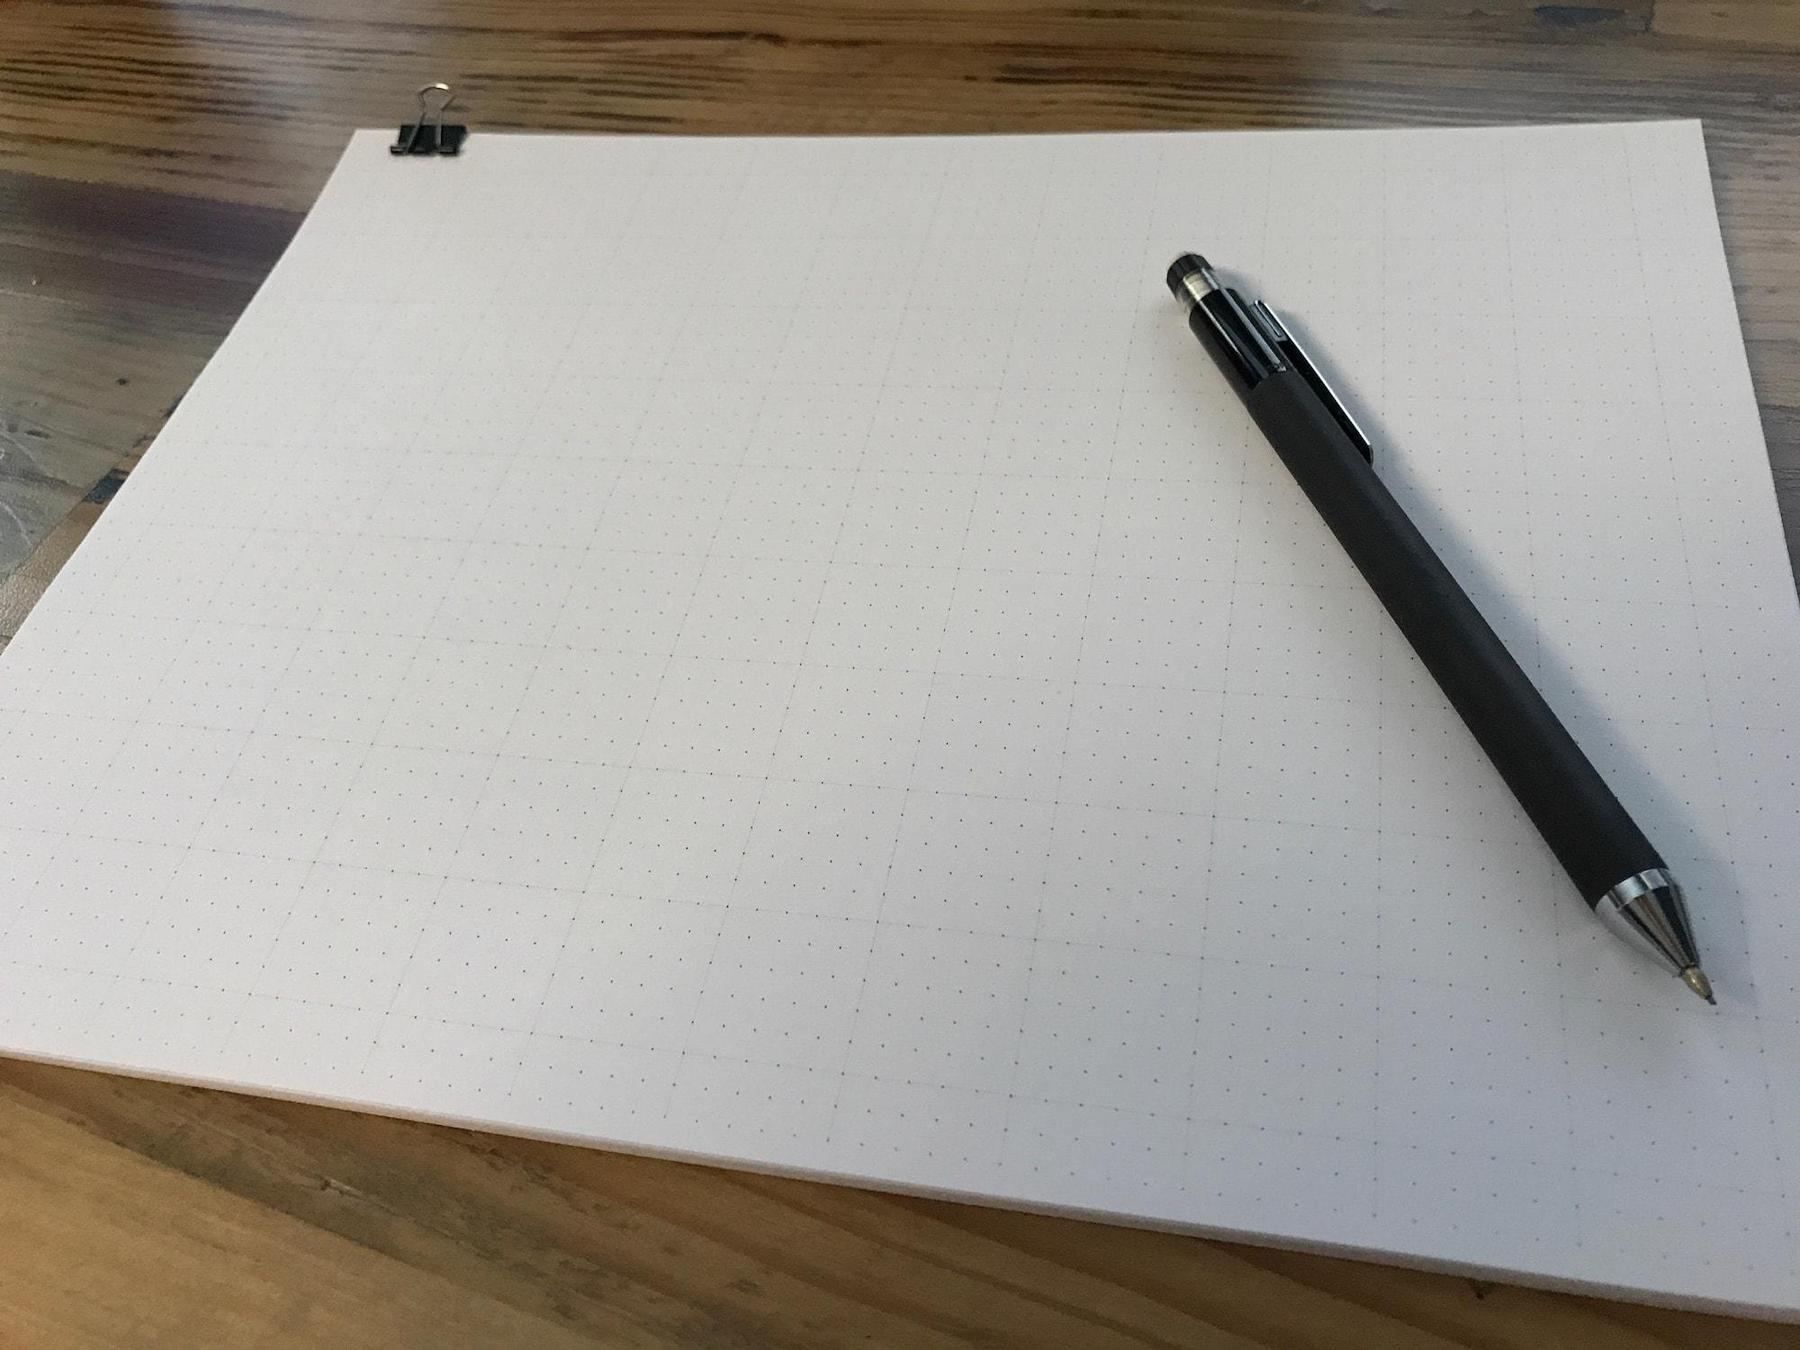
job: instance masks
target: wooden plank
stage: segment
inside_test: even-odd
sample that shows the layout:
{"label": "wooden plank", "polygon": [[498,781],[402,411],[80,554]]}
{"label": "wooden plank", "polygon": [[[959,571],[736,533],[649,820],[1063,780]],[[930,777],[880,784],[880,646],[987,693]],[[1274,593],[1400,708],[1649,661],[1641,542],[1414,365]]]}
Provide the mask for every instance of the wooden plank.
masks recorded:
{"label": "wooden plank", "polygon": [[1789,52],[1800,52],[1800,7],[1791,0],[1660,0],[1655,4],[1651,32],[1676,37],[1696,38],[1725,44],[1758,46]]}
{"label": "wooden plank", "polygon": [[4,1271],[0,1275],[0,1343],[23,1346],[242,1345],[386,1349],[397,1345],[570,1347],[592,1343],[565,1327],[425,1270],[394,1260],[116,1146],[46,1112],[15,1088],[0,1089],[0,1213],[6,1216]]}
{"label": "wooden plank", "polygon": [[[122,459],[140,452],[210,357],[299,223],[300,214],[176,196],[149,189],[68,182],[39,175],[0,172],[0,580],[26,563],[56,525]],[[10,633],[22,613],[4,615]]]}
{"label": "wooden plank", "polygon": [[654,0],[622,0],[599,11],[573,0],[526,5],[437,0],[396,13],[378,7],[101,3],[72,5],[16,0],[0,12],[8,98],[0,102],[0,166],[296,208],[307,206],[351,126],[396,124],[408,110],[404,94],[429,78],[452,81],[480,126],[542,129],[744,131],[954,130],[1329,124],[1653,115],[1679,101],[1690,116],[1733,108],[1773,129],[1785,121],[1779,109],[1741,96],[1783,88],[1787,70],[1773,55],[1724,61],[1709,47],[1668,48],[1642,40],[1649,0],[1599,6],[1525,5],[1506,0],[1229,4],[1143,3],[1093,11],[1022,2],[806,5],[724,0],[672,10]]}

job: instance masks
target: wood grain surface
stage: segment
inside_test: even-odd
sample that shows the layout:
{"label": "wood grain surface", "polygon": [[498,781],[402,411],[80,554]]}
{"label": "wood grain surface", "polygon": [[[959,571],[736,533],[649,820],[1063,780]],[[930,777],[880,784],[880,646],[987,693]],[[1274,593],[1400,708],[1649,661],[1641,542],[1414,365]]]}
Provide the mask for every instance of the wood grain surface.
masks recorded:
{"label": "wood grain surface", "polygon": [[[1129,0],[1061,5],[1020,0],[418,0],[394,5],[361,0],[0,0],[0,643],[4,642],[208,357],[282,249],[354,126],[397,124],[420,83],[453,82],[474,128],[691,132],[894,132],[1439,124],[1701,116],[1791,551],[1800,537],[1800,10],[1797,0],[1631,0],[1576,5],[1509,0]],[[1793,1346],[1799,1331],[1336,1260],[725,1172],[35,1065],[0,1061],[0,1347],[27,1346],[1188,1346]]]}

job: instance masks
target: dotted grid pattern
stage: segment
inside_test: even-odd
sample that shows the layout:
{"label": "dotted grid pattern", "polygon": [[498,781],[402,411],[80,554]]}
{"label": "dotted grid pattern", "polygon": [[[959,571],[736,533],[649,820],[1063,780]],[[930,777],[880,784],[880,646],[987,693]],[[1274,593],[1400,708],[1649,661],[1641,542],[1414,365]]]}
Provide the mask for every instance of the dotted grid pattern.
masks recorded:
{"label": "dotted grid pattern", "polygon": [[[1777,884],[1800,858],[1796,613],[1696,125],[1499,131],[792,141],[476,137],[457,162],[396,162],[362,132],[293,246],[155,448],[0,661],[0,1042],[14,1051],[646,1149],[1382,1252],[1729,1305],[1800,1309],[1800,933]],[[1689,885],[1722,1007],[1710,1012],[1594,926],[1509,796],[1189,337],[1160,277],[1174,252],[1198,245],[1249,280],[1328,351],[1375,427],[1389,478]]]}

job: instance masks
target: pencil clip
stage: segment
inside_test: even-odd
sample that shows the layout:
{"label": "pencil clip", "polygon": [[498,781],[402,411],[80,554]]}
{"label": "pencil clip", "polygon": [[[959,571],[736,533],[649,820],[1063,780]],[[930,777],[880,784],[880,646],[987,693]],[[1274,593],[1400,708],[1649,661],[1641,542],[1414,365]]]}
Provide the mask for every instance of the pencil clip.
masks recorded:
{"label": "pencil clip", "polygon": [[[452,90],[445,83],[433,83],[422,87],[418,92],[419,113],[415,121],[401,126],[395,143],[389,147],[392,155],[457,155],[468,132],[465,125],[444,123],[442,117],[454,101]],[[431,102],[434,95],[441,96],[434,109]]]}
{"label": "pencil clip", "polygon": [[1372,444],[1341,398],[1328,382],[1299,341],[1266,304],[1258,300],[1251,307],[1253,317],[1264,334],[1313,391],[1328,412],[1339,425],[1365,460],[1373,464]]}

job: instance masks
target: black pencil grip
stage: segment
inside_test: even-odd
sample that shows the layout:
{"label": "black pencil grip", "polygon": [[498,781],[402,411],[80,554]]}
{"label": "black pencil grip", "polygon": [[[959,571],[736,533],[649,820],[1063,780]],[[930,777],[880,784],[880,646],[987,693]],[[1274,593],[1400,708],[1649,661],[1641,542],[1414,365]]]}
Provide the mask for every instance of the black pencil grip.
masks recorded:
{"label": "black pencil grip", "polygon": [[1449,699],[1591,906],[1619,881],[1664,863],[1488,623],[1349,438],[1298,373],[1286,369],[1264,379],[1246,395],[1246,408]]}

